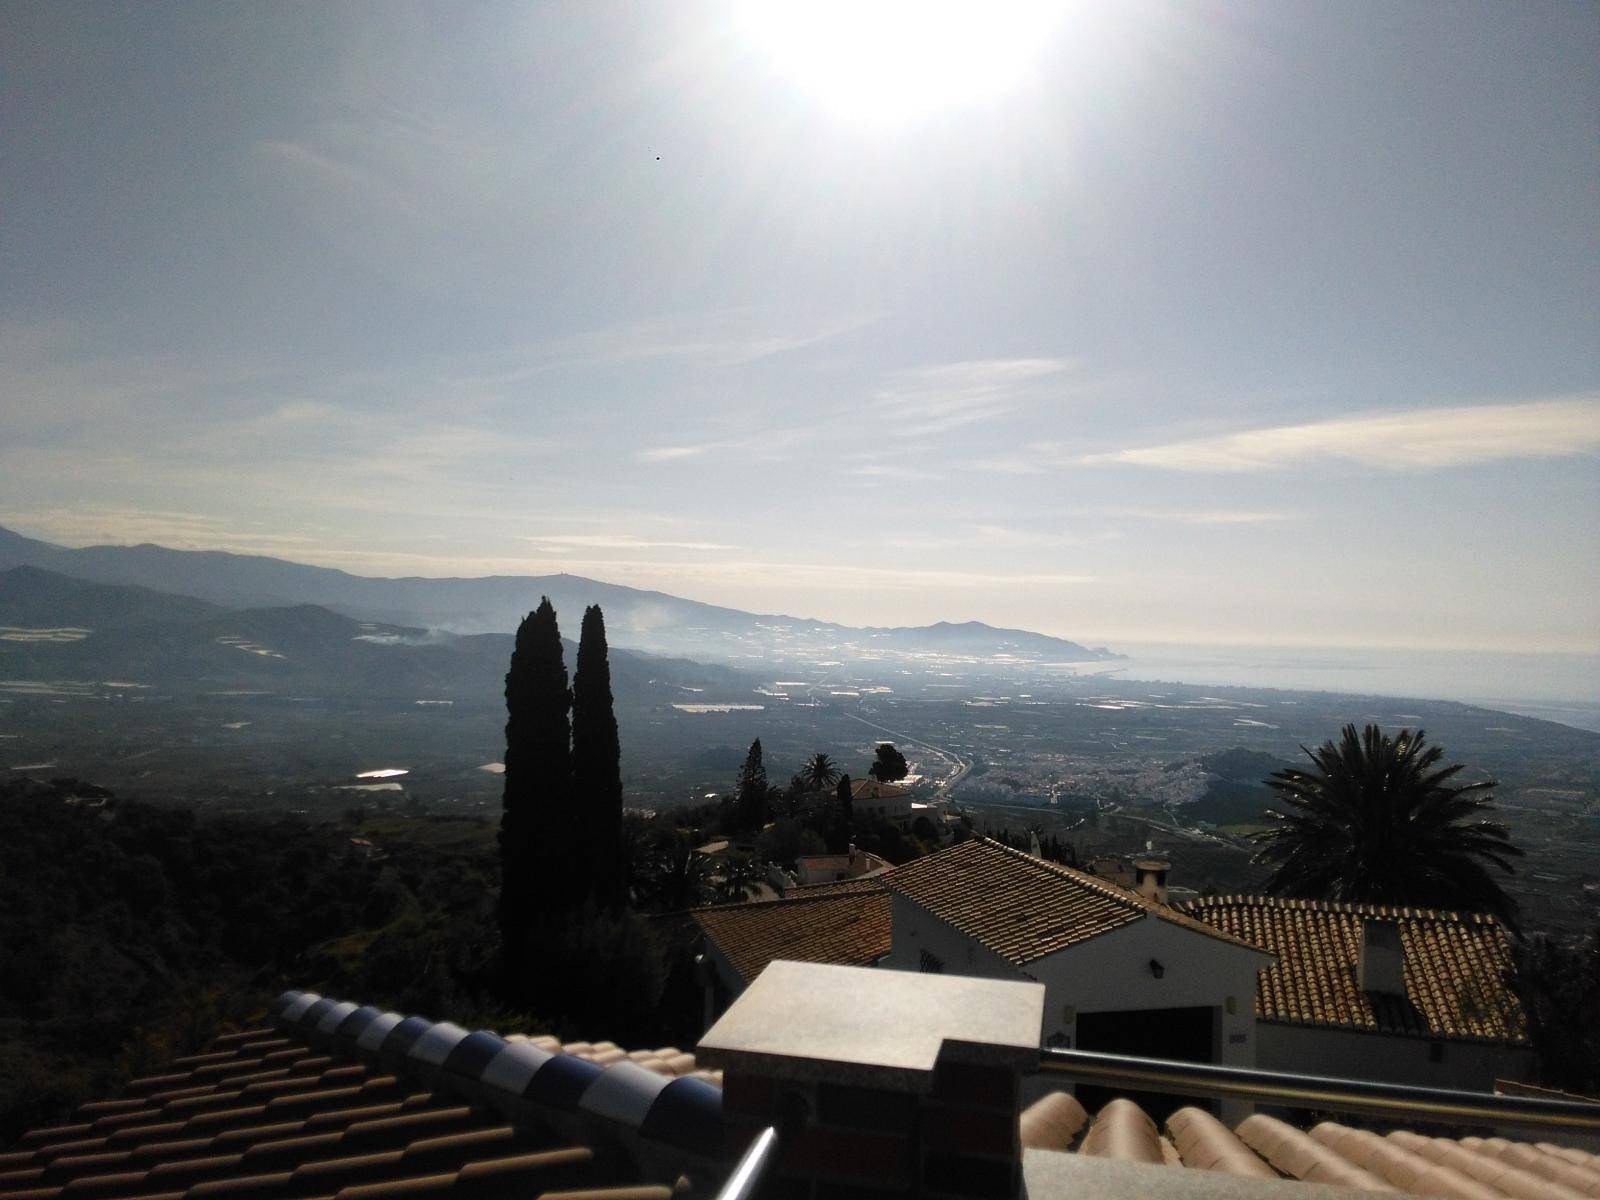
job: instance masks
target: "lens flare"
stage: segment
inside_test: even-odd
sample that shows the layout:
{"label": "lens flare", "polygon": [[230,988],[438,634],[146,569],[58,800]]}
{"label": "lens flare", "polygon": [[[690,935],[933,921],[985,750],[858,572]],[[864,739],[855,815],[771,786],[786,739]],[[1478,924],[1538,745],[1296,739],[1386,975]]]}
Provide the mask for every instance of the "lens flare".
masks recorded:
{"label": "lens flare", "polygon": [[768,57],[772,70],[843,118],[864,123],[893,124],[1003,94],[1023,78],[1040,43],[1063,6],[1058,0],[853,0],[773,0],[739,5],[736,14],[750,44]]}

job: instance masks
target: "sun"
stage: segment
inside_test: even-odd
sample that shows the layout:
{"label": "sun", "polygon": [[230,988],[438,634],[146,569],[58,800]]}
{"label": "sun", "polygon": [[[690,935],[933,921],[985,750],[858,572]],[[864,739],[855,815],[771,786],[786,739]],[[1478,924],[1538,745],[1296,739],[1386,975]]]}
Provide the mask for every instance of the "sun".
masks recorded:
{"label": "sun", "polygon": [[735,8],[747,42],[768,59],[772,70],[843,119],[866,124],[896,124],[1005,93],[1024,76],[1063,0],[748,0]]}

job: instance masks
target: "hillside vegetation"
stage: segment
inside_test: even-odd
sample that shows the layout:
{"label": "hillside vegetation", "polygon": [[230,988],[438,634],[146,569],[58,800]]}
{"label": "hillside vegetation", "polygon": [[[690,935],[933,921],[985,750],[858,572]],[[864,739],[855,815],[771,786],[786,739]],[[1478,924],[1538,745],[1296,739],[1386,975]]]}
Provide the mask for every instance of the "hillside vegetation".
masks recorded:
{"label": "hillside vegetation", "polygon": [[0,1143],[32,1124],[60,1117],[89,1095],[105,1095],[123,1079],[201,1045],[224,1023],[257,1016],[265,998],[289,984],[337,989],[415,1011],[471,1018],[480,1007],[497,875],[492,828],[483,822],[393,818],[368,830],[289,817],[200,816],[189,810],[123,802],[71,779],[42,784],[23,779],[0,788],[0,1032]]}

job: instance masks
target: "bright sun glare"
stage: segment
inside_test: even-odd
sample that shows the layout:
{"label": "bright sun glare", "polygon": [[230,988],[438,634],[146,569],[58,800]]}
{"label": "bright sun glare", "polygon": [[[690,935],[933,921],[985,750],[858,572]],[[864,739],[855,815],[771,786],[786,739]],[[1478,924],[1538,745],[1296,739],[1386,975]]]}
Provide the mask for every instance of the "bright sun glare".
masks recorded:
{"label": "bright sun glare", "polygon": [[895,123],[1002,93],[1019,81],[1062,0],[756,0],[738,5],[739,19],[753,43],[770,57],[774,69],[842,117],[864,123]]}

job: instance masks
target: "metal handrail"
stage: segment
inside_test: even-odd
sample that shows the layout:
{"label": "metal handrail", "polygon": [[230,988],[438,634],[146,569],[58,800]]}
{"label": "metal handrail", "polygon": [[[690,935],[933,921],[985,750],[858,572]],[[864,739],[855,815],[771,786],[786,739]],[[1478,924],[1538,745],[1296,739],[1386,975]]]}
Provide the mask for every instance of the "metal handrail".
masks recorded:
{"label": "metal handrail", "polygon": [[1421,1120],[1465,1122],[1575,1131],[1600,1136],[1600,1103],[1502,1095],[1259,1070],[1248,1068],[1145,1058],[1079,1050],[1042,1049],[1041,1070],[1069,1075],[1079,1081],[1157,1092],[1252,1101],[1341,1112]]}
{"label": "metal handrail", "polygon": [[766,1173],[775,1157],[778,1140],[777,1130],[771,1126],[761,1132],[744,1153],[734,1171],[725,1182],[718,1194],[717,1200],[751,1200],[755,1196]]}

